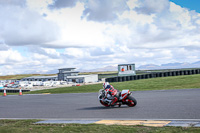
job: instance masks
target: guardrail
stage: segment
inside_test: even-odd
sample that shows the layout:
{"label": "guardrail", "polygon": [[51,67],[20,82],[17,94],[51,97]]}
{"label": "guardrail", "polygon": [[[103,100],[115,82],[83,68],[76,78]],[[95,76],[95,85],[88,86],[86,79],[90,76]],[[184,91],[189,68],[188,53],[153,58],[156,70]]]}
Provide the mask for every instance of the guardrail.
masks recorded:
{"label": "guardrail", "polygon": [[119,76],[110,78],[106,78],[106,80],[104,81],[109,82],[120,82],[134,80],[146,79],[151,78],[163,77],[174,76],[189,75],[196,74],[200,74],[200,69],[194,69],[190,70],[179,70],[175,71],[161,72],[155,72],[147,74],[140,75],[124,76]]}

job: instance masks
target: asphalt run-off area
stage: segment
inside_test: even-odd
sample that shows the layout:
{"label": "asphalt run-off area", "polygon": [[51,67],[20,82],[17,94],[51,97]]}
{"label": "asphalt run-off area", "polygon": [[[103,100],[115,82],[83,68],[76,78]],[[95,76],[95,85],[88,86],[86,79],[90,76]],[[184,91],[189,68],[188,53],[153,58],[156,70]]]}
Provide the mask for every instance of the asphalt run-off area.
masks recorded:
{"label": "asphalt run-off area", "polygon": [[155,126],[187,126],[200,127],[200,89],[180,89],[178,90],[165,90],[143,91],[137,91],[133,92],[133,97],[135,97],[138,103],[135,107],[130,107],[123,105],[120,107],[105,107],[100,104],[98,100],[98,93],[78,93],[56,94],[46,94],[24,95],[20,96],[16,95],[0,96],[0,119],[40,119],[45,120],[38,123],[80,123],[87,124],[89,123],[106,124],[139,125],[141,124],[149,126],[153,124]]}

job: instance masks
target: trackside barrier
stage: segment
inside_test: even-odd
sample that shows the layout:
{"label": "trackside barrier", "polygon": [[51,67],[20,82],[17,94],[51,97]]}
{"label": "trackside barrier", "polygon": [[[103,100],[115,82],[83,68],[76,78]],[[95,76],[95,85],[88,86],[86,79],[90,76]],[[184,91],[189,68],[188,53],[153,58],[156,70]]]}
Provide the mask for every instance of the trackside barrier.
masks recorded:
{"label": "trackside barrier", "polygon": [[[6,92],[9,93],[19,93],[19,89],[8,89],[7,87]],[[27,92],[31,90],[29,90],[22,90],[22,92]],[[2,89],[0,89],[0,92],[4,92],[4,90]]]}
{"label": "trackside barrier", "polygon": [[200,74],[200,69],[194,69],[190,70],[182,70],[176,71],[162,72],[152,73],[140,75],[124,76],[120,76],[108,78],[107,77],[105,81],[108,82],[120,82],[134,80],[146,79],[150,78],[165,77],[172,76],[176,76],[187,75]]}

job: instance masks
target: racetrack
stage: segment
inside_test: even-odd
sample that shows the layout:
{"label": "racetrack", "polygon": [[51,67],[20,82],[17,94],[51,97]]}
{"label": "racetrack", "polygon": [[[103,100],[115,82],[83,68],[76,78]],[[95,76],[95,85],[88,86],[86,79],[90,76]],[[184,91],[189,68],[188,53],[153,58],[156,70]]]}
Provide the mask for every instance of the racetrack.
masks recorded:
{"label": "racetrack", "polygon": [[0,118],[17,118],[52,119],[200,119],[200,89],[183,89],[179,90],[168,90],[146,91],[139,91],[133,92],[133,95],[139,103],[134,107],[130,107],[123,105],[119,108],[117,107],[111,108],[102,106],[99,102],[97,98],[97,93],[65,94],[32,95],[14,96],[0,96]]}

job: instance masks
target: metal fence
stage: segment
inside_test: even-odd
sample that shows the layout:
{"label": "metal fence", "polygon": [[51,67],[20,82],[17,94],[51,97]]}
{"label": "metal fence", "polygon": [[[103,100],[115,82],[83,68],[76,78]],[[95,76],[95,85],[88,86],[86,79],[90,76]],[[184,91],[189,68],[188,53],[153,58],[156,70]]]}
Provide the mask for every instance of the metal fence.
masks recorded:
{"label": "metal fence", "polygon": [[134,80],[146,79],[151,78],[163,77],[174,76],[189,75],[196,74],[200,74],[200,69],[194,69],[190,70],[179,70],[175,71],[161,72],[155,72],[147,74],[140,75],[124,76],[119,76],[110,78],[106,78],[106,82],[120,82]]}

